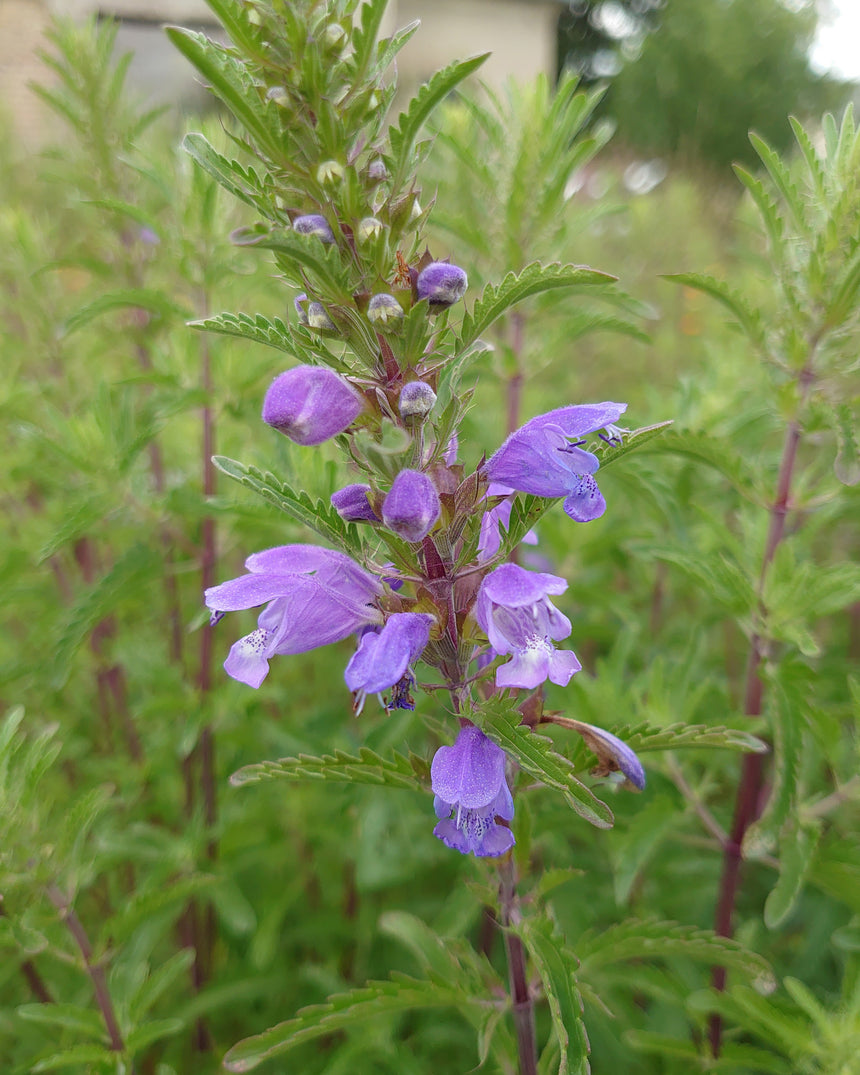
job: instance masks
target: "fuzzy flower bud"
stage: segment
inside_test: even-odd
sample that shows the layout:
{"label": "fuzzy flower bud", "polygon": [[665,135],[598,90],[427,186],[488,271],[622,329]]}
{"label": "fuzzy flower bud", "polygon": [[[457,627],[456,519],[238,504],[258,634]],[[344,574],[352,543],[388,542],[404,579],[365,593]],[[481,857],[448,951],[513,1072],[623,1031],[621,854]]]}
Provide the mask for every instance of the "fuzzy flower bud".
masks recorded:
{"label": "fuzzy flower bud", "polygon": [[362,243],[374,240],[381,234],[384,228],[384,223],[374,216],[370,216],[362,219],[359,223],[357,230],[357,238]]}
{"label": "fuzzy flower bud", "polygon": [[451,306],[463,297],[468,285],[467,275],[463,269],[446,262],[432,262],[423,269],[417,279],[417,292],[419,300],[427,299],[431,310],[442,310]]}
{"label": "fuzzy flower bud", "polygon": [[334,236],[330,226],[324,216],[317,214],[310,214],[297,217],[293,222],[293,230],[300,234],[316,236],[322,242],[326,244],[334,243]]}
{"label": "fuzzy flower bud", "polygon": [[372,490],[369,484],[355,483],[342,488],[331,495],[331,503],[342,519],[348,522],[376,522],[380,521],[370,505],[367,495]]}
{"label": "fuzzy flower bud", "polygon": [[381,158],[376,158],[368,164],[368,176],[371,180],[380,181],[387,178],[387,171],[384,163]]}
{"label": "fuzzy flower bud", "polygon": [[307,310],[307,315],[308,323],[313,329],[321,330],[336,331],[336,327],[322,304],[318,302],[309,302]]}
{"label": "fuzzy flower bud", "polygon": [[430,478],[422,472],[406,469],[398,473],[382,506],[383,521],[388,528],[408,542],[421,542],[438,520],[441,509],[438,493]]}
{"label": "fuzzy flower bud", "polygon": [[401,391],[398,404],[400,413],[404,419],[415,418],[421,420],[425,419],[432,409],[436,401],[436,394],[428,384],[420,381],[413,381],[406,384]]}
{"label": "fuzzy flower bud", "polygon": [[294,306],[298,316],[299,323],[303,325],[308,325],[309,321],[307,312],[305,306],[308,300],[307,294],[303,292],[294,298]]}
{"label": "fuzzy flower bud", "polygon": [[262,415],[264,421],[298,444],[309,446],[317,445],[342,432],[356,419],[363,406],[361,397],[348,382],[327,368],[299,365],[279,375],[268,389],[264,401]]}
{"label": "fuzzy flower bud", "polygon": [[373,324],[382,327],[397,325],[404,318],[404,312],[400,304],[394,296],[386,293],[381,293],[373,296],[370,300],[367,311],[367,317]]}

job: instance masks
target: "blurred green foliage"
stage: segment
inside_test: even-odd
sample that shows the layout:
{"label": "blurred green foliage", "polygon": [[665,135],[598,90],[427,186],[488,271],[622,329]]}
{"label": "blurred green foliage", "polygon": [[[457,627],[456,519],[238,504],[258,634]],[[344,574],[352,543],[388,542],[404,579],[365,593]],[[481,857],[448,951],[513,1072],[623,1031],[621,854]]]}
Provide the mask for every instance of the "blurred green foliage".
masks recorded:
{"label": "blurred green foliage", "polygon": [[841,110],[851,97],[851,85],[813,71],[807,58],[819,17],[814,0],[791,4],[776,0],[574,0],[559,22],[561,61],[591,83],[609,83],[599,114],[617,123],[617,142],[645,156],[667,156],[686,165],[724,172],[736,160],[754,168],[758,161],[746,137],[754,129],[779,152],[789,151],[793,142],[784,117],[789,113],[811,120],[828,109]]}
{"label": "blurred green foliage", "polygon": [[[247,551],[308,537],[298,524],[232,483],[204,498],[201,408],[214,408],[218,449],[324,498],[344,480],[331,449],[302,450],[260,426],[259,400],[284,359],[266,346],[191,332],[184,321],[224,309],[288,318],[290,297],[263,258],[229,242],[230,230],[253,221],[179,151],[175,119],[142,116],[110,62],[110,29],[57,27],[51,47],[60,79],[56,103],[69,121],[67,138],[34,160],[8,141],[0,154],[0,273],[2,466],[0,697],[9,712],[0,728],[0,1060],[4,1071],[215,1072],[232,1043],[388,974],[473,975],[490,990],[505,978],[502,944],[482,909],[496,883],[489,864],[453,855],[433,839],[430,794],[353,783],[268,781],[231,787],[230,773],[266,758],[400,751],[428,759],[445,734],[431,714],[366,712],[356,721],[341,678],[349,644],[282,660],[258,693],[215,673],[213,690],[200,689],[200,593],[204,519],[216,520],[220,578],[236,574]],[[522,418],[571,400],[627,399],[635,426],[675,418],[675,431],[601,478],[609,509],[604,519],[576,529],[556,510],[543,518],[534,563],[572,580],[560,603],[585,669],[566,690],[548,687],[547,707],[635,736],[644,723],[683,745],[684,726],[724,726],[773,738],[783,815],[770,845],[746,865],[734,946],[710,934],[720,869],[719,834],[730,826],[739,755],[701,745],[644,757],[650,784],[642,797],[609,794],[617,824],[609,835],[582,824],[560,797],[538,787],[518,798],[518,855],[531,925],[526,939],[552,982],[549,945],[578,967],[594,1070],[651,1075],[701,1071],[845,1074],[855,1070],[860,970],[856,664],[860,635],[856,570],[858,506],[854,480],[857,312],[854,300],[831,340],[831,390],[805,416],[802,468],[788,539],[772,573],[772,648],[764,673],[774,699],[758,721],[742,717],[744,664],[758,607],[755,592],[785,427],[797,408],[787,371],[761,365],[731,315],[692,286],[666,283],[659,273],[705,273],[730,283],[780,335],[791,273],[778,273],[750,202],[675,172],[648,194],[628,195],[618,167],[587,145],[573,153],[588,182],[572,185],[555,149],[537,169],[547,110],[583,107],[540,88],[512,97],[510,125],[459,104],[446,113],[423,183],[437,195],[433,252],[456,255],[476,282],[497,282],[519,257],[587,263],[620,276],[619,297],[585,308],[542,296],[524,305],[515,356],[507,321],[471,373],[484,395],[467,417],[462,444],[470,462],[504,436],[512,377],[520,373]],[[283,1071],[417,1074],[470,1070],[478,1064],[473,1012],[440,992],[447,1005],[361,1017],[298,1046]],[[803,205],[829,207],[830,216],[804,225],[820,242],[824,280],[856,264],[856,153],[832,126],[827,137],[847,176],[840,209],[803,186]],[[194,776],[204,727],[214,731],[218,812],[212,819]],[[729,1026],[722,1060],[711,1061],[703,1036],[715,1008]],[[729,966],[731,989],[719,998],[706,988],[712,962]],[[98,989],[107,990],[125,1049],[113,1050]],[[587,773],[587,752],[555,728],[556,747]],[[801,242],[793,231],[785,245],[789,267],[805,273]],[[214,923],[203,964],[191,946],[207,917]],[[455,153],[465,143],[492,170],[481,188],[470,156]],[[798,820],[819,839],[797,863]],[[543,185],[555,191],[550,212],[529,216]],[[539,1007],[539,1039],[552,1038],[549,1006]],[[205,134],[226,152],[229,140],[214,122]],[[505,1055],[511,1031],[493,1021],[498,1048]],[[551,1044],[540,1071],[559,1070]]]}

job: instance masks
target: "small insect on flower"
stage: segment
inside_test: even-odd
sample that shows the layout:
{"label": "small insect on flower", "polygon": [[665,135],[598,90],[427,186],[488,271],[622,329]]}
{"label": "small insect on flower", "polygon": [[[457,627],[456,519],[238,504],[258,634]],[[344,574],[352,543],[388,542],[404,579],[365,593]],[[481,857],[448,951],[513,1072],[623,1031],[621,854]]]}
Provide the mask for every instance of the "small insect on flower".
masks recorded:
{"label": "small insect on flower", "polygon": [[393,283],[395,288],[405,288],[411,286],[411,270],[401,251],[397,250],[395,255],[397,264],[397,270],[396,270]]}

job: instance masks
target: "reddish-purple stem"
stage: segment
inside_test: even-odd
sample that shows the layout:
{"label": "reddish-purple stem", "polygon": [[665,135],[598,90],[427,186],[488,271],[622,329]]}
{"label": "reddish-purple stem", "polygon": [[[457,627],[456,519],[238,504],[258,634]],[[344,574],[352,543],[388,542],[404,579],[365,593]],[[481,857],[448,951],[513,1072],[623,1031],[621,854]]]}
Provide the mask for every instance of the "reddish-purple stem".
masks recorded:
{"label": "reddish-purple stem", "polygon": [[102,1014],[112,1051],[123,1052],[125,1047],[109,990],[103,964],[93,961],[93,952],[91,944],[82,924],[68,901],[56,886],[52,885],[48,889],[48,895],[74,939],[83,959],[86,971],[92,982],[95,999]]}
{"label": "reddish-purple stem", "polygon": [[502,927],[508,961],[510,994],[519,1055],[519,1075],[537,1075],[537,1048],[534,1005],[528,982],[525,950],[520,937],[508,928],[519,919],[518,901],[516,893],[516,875],[512,854],[503,856],[499,864],[500,883],[499,896],[500,923]]}
{"label": "reddish-purple stem", "polygon": [[[740,881],[741,849],[745,832],[761,813],[764,769],[762,754],[749,754],[744,757],[730,836],[723,849],[723,865],[714,925],[715,932],[724,937],[732,937],[734,912]],[[775,496],[771,509],[768,533],[759,576],[758,595],[761,600],[768,571],[784,534],[793,476],[801,432],[800,421],[796,418],[789,423],[786,431]],[[763,710],[763,683],[758,673],[764,656],[766,641],[757,630],[751,637],[744,692],[744,713],[749,717],[759,717]],[[711,1017],[709,1030],[712,1056],[719,1057],[722,1037],[722,1019],[716,1014]],[[726,983],[726,967],[715,966],[712,975],[713,987],[722,992]],[[808,367],[800,374],[801,400],[805,401],[813,379]]]}

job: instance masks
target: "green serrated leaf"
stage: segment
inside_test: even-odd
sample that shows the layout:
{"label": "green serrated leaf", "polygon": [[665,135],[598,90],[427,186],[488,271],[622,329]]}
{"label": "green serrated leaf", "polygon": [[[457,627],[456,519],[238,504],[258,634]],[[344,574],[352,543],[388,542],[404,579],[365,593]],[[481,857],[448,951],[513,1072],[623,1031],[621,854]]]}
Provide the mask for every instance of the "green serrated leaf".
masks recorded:
{"label": "green serrated leaf", "polygon": [[[325,295],[328,301],[352,305],[351,289],[347,270],[341,260],[335,244],[324,245],[315,237],[301,234],[294,231],[274,230],[248,236],[243,244],[273,250],[279,257],[279,262],[286,271],[287,266],[281,263],[286,260],[292,269],[296,266],[312,275],[312,285],[315,291]],[[299,276],[296,282],[302,282]]]}
{"label": "green serrated leaf", "polygon": [[264,211],[267,201],[260,178],[253,169],[242,166],[238,161],[229,159],[217,151],[202,134],[193,132],[186,135],[182,143],[184,149],[196,162],[226,190],[242,201],[259,211]]}
{"label": "green serrated leaf", "polygon": [[720,936],[712,931],[655,918],[631,918],[614,925],[585,932],[573,946],[580,963],[580,976],[587,979],[597,975],[602,967],[632,959],[668,959],[679,957],[736,970],[755,983],[759,992],[771,992],[777,984],[768,962],[760,955],[745,948],[736,940]]}
{"label": "green serrated leaf", "polygon": [[532,916],[523,919],[515,931],[520,935],[536,966],[549,1006],[554,1029],[560,1050],[558,1075],[589,1075],[590,1069],[588,1061],[589,1046],[582,1015],[582,1001],[577,988],[575,974],[576,960],[565,947],[563,940],[555,931],[552,920]]}
{"label": "green serrated leaf", "polygon": [[519,273],[509,272],[498,285],[487,284],[481,296],[475,303],[472,311],[464,317],[457,345],[457,352],[461,353],[472,345],[506,310],[527,297],[558,288],[585,288],[606,284],[615,280],[613,276],[585,266],[555,263],[545,266],[538,262],[532,262]]}
{"label": "green serrated leaf", "polygon": [[766,344],[761,315],[759,311],[749,305],[741,294],[715,278],[704,274],[683,273],[665,275],[663,278],[704,292],[719,302],[733,314],[752,343],[760,350],[765,350]]}
{"label": "green serrated leaf", "polygon": [[778,880],[765,901],[763,916],[765,924],[772,930],[782,925],[792,912],[813,864],[821,834],[821,827],[819,823],[792,818],[783,833],[780,842],[780,867]]}
{"label": "green serrated leaf", "polygon": [[389,130],[389,139],[391,150],[389,169],[392,176],[392,189],[397,190],[408,170],[412,148],[424,124],[437,106],[451,93],[453,89],[478,69],[491,54],[485,53],[462,61],[456,61],[436,72],[423,85]]}
{"label": "green serrated leaf", "polygon": [[612,811],[575,777],[572,765],[566,758],[555,751],[552,741],[521,724],[521,716],[511,700],[493,699],[482,707],[467,714],[472,721],[519,763],[522,769],[548,786],[560,791],[575,812],[598,828],[611,828],[614,821]]}
{"label": "green serrated leaf", "polygon": [[65,328],[68,333],[77,331],[104,314],[115,310],[132,308],[143,309],[167,319],[186,319],[189,315],[189,311],[171,300],[160,291],[144,288],[125,288],[103,294],[71,315],[66,322]]}
{"label": "green serrated leaf", "polygon": [[668,420],[646,427],[642,427],[624,434],[621,444],[605,444],[598,449],[601,471],[612,463],[625,456],[641,448],[649,442],[665,433],[673,423],[673,420]]}
{"label": "green serrated leaf", "polygon": [[679,723],[662,727],[652,727],[646,723],[622,726],[613,732],[638,753],[652,751],[686,748],[718,748],[739,750],[744,752],[765,753],[770,749],[763,740],[741,729],[719,726]]}
{"label": "green serrated leaf", "polygon": [[170,1018],[148,1022],[134,1029],[128,1036],[126,1042],[126,1047],[129,1053],[133,1055],[141,1051],[154,1042],[174,1035],[181,1031],[185,1025],[183,1020],[175,1018]]}
{"label": "green serrated leaf", "polygon": [[249,315],[241,313],[235,314],[224,312],[202,319],[188,322],[189,326],[202,331],[207,331],[258,342],[295,356],[296,348],[286,324],[279,318],[271,320],[261,314]]}
{"label": "green serrated leaf", "polygon": [[338,749],[334,754],[317,757],[307,755],[251,764],[240,769],[230,777],[230,783],[237,787],[269,779],[306,780],[321,780],[362,783],[426,791],[429,769],[427,763],[413,755],[408,758],[396,752],[386,759],[363,746],[356,757]]}
{"label": "green serrated leaf", "polygon": [[757,505],[762,505],[767,501],[758,471],[749,464],[742,454],[723,438],[717,438],[704,433],[684,431],[667,430],[656,447],[657,451],[663,451],[689,458],[712,467],[729,479],[734,489]]}
{"label": "green serrated leaf", "polygon": [[188,970],[194,961],[195,955],[193,948],[182,948],[148,975],[129,1002],[129,1009],[135,1023],[149,1012],[161,998]]}
{"label": "green serrated leaf", "polygon": [[88,1066],[95,1064],[99,1066],[99,1070],[115,1071],[117,1054],[106,1047],[82,1044],[71,1047],[38,1060],[29,1070],[33,1074],[72,1067],[80,1071],[93,1069]]}
{"label": "green serrated leaf", "polygon": [[222,456],[215,456],[212,461],[220,471],[249,488],[299,522],[314,530],[343,551],[360,560],[364,560],[364,548],[356,526],[344,522],[332,507],[321,500],[313,501],[305,491],[297,491],[271,474]]}
{"label": "green serrated leaf", "polygon": [[804,203],[792,179],[788,168],[773,149],[757,134],[750,132],[749,139],[766,169],[770,177],[791,213],[798,228],[805,233],[809,230]]}
{"label": "green serrated leaf", "polygon": [[64,1028],[86,1036],[97,1041],[103,1039],[105,1032],[104,1023],[99,1013],[95,1010],[68,1003],[21,1004],[16,1010],[18,1015],[25,1020],[47,1026]]}
{"label": "green serrated leaf", "polygon": [[390,981],[368,983],[365,987],[330,997],[327,1002],[302,1009],[294,1019],[283,1022],[258,1035],[243,1040],[229,1049],[223,1060],[223,1065],[228,1071],[242,1073],[252,1070],[264,1061],[281,1055],[303,1043],[364,1022],[375,1016],[420,1008],[456,1006],[462,999],[461,993],[445,990],[440,984],[393,974]]}
{"label": "green serrated leaf", "polygon": [[282,148],[274,134],[279,127],[274,105],[263,101],[248,66],[227,48],[209,39],[203,34],[175,26],[168,26],[165,31],[172,43],[204,77],[218,96],[264,151],[276,162],[281,159]]}

